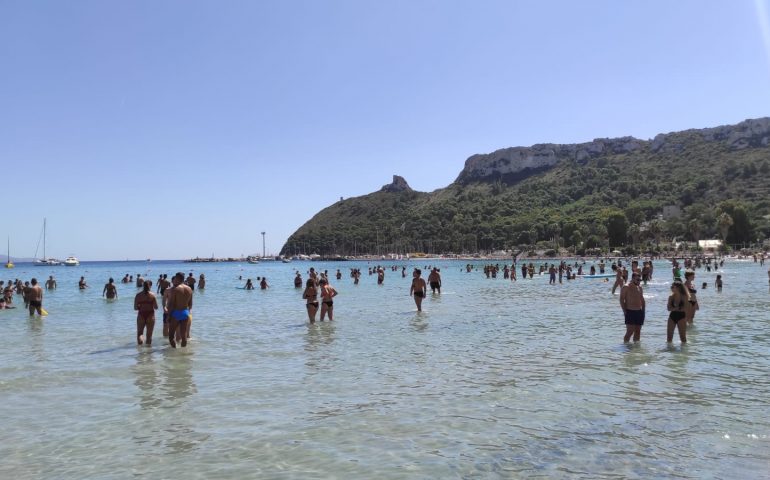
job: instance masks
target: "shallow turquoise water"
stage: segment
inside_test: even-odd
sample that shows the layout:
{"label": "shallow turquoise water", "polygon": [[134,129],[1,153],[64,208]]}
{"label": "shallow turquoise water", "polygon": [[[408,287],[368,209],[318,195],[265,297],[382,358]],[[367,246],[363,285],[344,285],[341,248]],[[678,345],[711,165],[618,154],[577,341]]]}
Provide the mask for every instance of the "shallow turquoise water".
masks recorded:
{"label": "shallow turquoise water", "polygon": [[[514,282],[461,271],[466,262],[438,261],[444,280],[443,295],[427,297],[419,314],[408,294],[409,280],[388,271],[383,287],[365,273],[366,263],[271,263],[257,264],[93,263],[74,268],[18,268],[0,273],[4,279],[56,276],[60,287],[45,297],[46,319],[30,319],[22,309],[0,311],[0,332],[6,344],[0,351],[0,478],[359,478],[766,478],[770,467],[770,354],[768,270],[750,262],[729,261],[722,272],[726,289],[719,295],[713,288],[715,273],[697,272],[696,284],[709,281],[709,289],[699,292],[701,307],[686,347],[665,344],[669,268],[658,262],[654,282],[646,288],[648,311],[640,345],[622,345],[624,326],[616,298],[602,280],[578,280],[550,287],[546,276]],[[120,299],[108,303],[100,297],[106,279],[140,272],[155,281],[159,274],[190,270],[207,275],[208,287],[195,295],[193,340],[187,349],[168,349],[157,325],[152,348],[134,345],[133,286],[119,285]],[[304,302],[292,285],[293,271],[311,268],[343,271],[333,323],[307,325]],[[272,287],[266,291],[239,291],[238,277],[266,276]],[[346,272],[353,266],[365,267],[360,284],[355,287]],[[82,293],[76,287],[81,274],[93,287]]]}

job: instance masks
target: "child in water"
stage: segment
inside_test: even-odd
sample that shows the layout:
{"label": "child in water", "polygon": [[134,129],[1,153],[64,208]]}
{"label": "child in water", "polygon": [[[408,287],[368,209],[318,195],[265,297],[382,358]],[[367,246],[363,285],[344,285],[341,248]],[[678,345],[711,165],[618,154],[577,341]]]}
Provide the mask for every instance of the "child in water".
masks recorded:
{"label": "child in water", "polygon": [[716,287],[718,292],[721,292],[722,290],[722,281],[721,274],[718,274],[715,281],[715,287]]}

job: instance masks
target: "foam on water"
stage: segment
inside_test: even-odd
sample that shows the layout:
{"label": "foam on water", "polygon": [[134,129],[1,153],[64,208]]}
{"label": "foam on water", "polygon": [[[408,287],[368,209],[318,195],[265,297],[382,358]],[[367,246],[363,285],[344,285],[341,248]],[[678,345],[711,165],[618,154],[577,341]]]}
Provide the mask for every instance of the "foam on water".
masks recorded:
{"label": "foam on water", "polygon": [[[697,293],[701,307],[686,346],[665,344],[668,274],[665,263],[656,264],[655,279],[645,289],[649,307],[640,345],[622,345],[624,327],[617,296],[610,295],[611,283],[586,278],[550,286],[541,279],[486,279],[481,272],[459,272],[466,262],[439,261],[446,293],[426,298],[419,313],[408,295],[409,279],[388,271],[382,287],[366,274],[366,263],[218,264],[108,263],[49,269],[19,267],[3,276],[46,278],[51,272],[58,277],[59,289],[45,295],[46,319],[29,318],[22,309],[0,311],[0,333],[6,344],[0,351],[0,475],[4,478],[118,478],[135,477],[242,478],[512,478],[523,477],[566,478],[760,478],[767,473],[770,451],[767,400],[770,396],[768,310],[770,303],[766,270],[753,263],[726,263],[723,294],[712,288],[716,272],[697,272],[696,285],[706,280],[710,287]],[[155,282],[159,273],[190,271],[207,274],[207,290],[195,292],[193,340],[187,349],[170,349],[162,339],[159,320],[152,347],[134,346],[133,286],[119,284],[119,299],[108,303],[99,296],[105,279],[140,272]],[[304,302],[292,285],[294,270],[312,267],[345,273],[342,281],[331,281],[340,294],[335,300],[335,321],[307,325]],[[272,288],[245,292],[232,288],[265,275]],[[364,267],[360,285],[353,285],[346,271],[353,266]],[[77,291],[78,276],[85,275],[92,289]]]}

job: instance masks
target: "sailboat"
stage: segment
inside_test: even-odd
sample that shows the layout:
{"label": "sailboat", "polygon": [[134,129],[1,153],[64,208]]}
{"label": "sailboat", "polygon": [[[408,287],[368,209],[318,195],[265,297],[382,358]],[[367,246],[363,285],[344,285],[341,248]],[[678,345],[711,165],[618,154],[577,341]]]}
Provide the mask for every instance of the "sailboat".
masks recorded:
{"label": "sailboat", "polygon": [[[42,233],[43,243],[43,255],[42,259],[36,259],[33,263],[34,266],[58,266],[62,264],[59,260],[52,258],[46,258],[46,220],[44,217],[43,229]],[[34,255],[37,256],[37,249]]]}
{"label": "sailboat", "polygon": [[5,265],[5,268],[10,269],[10,268],[14,268],[14,264],[11,262],[10,257],[10,240],[8,236],[8,244],[7,257],[7,261]]}

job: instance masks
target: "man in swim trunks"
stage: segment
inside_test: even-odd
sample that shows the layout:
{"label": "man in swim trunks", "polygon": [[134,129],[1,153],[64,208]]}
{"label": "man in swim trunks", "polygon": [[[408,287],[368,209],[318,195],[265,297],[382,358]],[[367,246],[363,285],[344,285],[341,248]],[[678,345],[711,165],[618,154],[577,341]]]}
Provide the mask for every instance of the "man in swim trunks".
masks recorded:
{"label": "man in swim trunks", "polygon": [[28,302],[29,313],[32,317],[36,311],[37,314],[42,316],[42,308],[43,290],[37,282],[36,278],[31,278],[31,286],[26,289],[26,299]]}
{"label": "man in swim trunks", "polygon": [[433,293],[434,295],[437,291],[440,295],[441,291],[441,277],[438,270],[435,266],[429,275],[428,280]]}
{"label": "man in swim trunks", "polygon": [[196,280],[191,271],[188,276],[184,281],[184,283],[190,287],[192,291],[193,290],[195,289]]}
{"label": "man in swim trunks", "polygon": [[626,328],[626,333],[624,337],[624,342],[629,342],[632,336],[634,342],[639,342],[641,329],[644,322],[645,316],[645,300],[643,296],[643,290],[640,284],[642,276],[638,273],[633,273],[631,282],[621,288],[620,297],[620,305],[624,313]]}
{"label": "man in swim trunks", "polygon": [[191,316],[191,311],[193,304],[193,292],[191,288],[184,283],[185,278],[183,272],[178,272],[172,279],[173,287],[166,291],[167,297],[166,304],[164,310],[169,313],[168,319],[169,329],[169,342],[172,347],[176,348],[175,334],[178,333],[181,340],[181,346],[186,347],[190,332]]}
{"label": "man in swim trunks", "polygon": [[171,282],[167,280],[167,274],[163,274],[161,278],[159,278],[157,288],[157,293],[163,296],[165,291],[171,286]]}
{"label": "man in swim trunks", "polygon": [[425,280],[421,278],[421,269],[415,269],[413,273],[413,280],[410,289],[410,296],[413,296],[415,303],[419,312],[421,308],[422,301],[426,294],[427,286]]}
{"label": "man in swim trunks", "polygon": [[51,290],[55,290],[57,285],[57,282],[53,277],[52,274],[46,282],[46,289]]}

